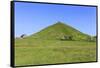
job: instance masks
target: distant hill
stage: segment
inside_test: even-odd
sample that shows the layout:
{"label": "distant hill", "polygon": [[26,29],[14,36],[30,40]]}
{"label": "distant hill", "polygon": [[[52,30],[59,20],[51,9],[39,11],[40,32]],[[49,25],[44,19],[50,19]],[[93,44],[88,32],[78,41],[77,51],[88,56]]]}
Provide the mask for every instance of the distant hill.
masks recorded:
{"label": "distant hill", "polygon": [[61,22],[57,22],[57,23],[47,27],[38,32],[27,37],[28,38],[40,39],[51,40],[60,40],[66,38],[64,37],[68,38],[71,37],[72,40],[86,40],[88,36],[89,38],[89,35],[85,34],[74,28],[68,25]]}

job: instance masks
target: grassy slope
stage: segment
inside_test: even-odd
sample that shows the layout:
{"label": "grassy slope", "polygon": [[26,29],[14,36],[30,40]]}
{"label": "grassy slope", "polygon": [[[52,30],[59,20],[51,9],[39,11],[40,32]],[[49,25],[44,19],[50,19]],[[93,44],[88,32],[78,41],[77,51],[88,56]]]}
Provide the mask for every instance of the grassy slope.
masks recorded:
{"label": "grassy slope", "polygon": [[15,62],[17,66],[20,65],[32,65],[47,64],[62,63],[80,62],[96,61],[96,43],[94,42],[78,41],[67,41],[51,40],[34,40],[24,39],[20,41],[16,41],[15,52],[15,61],[17,62]]}
{"label": "grassy slope", "polygon": [[[37,33],[32,35],[31,37],[30,35],[30,38],[41,39],[39,38],[46,39],[51,39],[49,40],[54,39],[60,39],[65,35],[71,36],[69,35],[73,36],[73,39],[76,40],[82,40],[83,38],[83,40],[87,38],[89,35],[83,33],[79,31],[68,25],[64,24],[60,22],[57,23],[46,28]],[[48,37],[48,35],[49,35],[49,36]],[[28,36],[28,38],[29,38],[29,37]]]}
{"label": "grassy slope", "polygon": [[73,36],[75,40],[81,40],[85,39],[88,35],[85,34],[69,26],[62,23],[57,23],[53,25],[46,28],[35,34],[22,39],[16,39],[15,42],[15,63],[17,66],[22,65],[31,65],[46,64],[63,63],[79,62],[96,61],[96,42],[77,41],[62,41],[57,39],[61,39],[62,36],[67,35],[71,35]]}

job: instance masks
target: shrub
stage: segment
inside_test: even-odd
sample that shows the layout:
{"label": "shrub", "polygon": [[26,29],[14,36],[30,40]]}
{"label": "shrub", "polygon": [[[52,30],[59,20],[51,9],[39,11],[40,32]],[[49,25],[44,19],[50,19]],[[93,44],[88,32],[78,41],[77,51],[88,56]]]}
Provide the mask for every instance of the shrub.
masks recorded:
{"label": "shrub", "polygon": [[72,36],[69,36],[65,35],[60,39],[63,40],[72,40]]}
{"label": "shrub", "polygon": [[20,38],[24,38],[26,35],[27,34],[22,34],[20,37]]}

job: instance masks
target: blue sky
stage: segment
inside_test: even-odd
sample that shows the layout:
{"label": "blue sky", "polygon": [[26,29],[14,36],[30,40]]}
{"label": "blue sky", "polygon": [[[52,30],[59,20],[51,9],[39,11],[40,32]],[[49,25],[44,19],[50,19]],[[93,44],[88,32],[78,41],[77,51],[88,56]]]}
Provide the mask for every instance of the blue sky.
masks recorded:
{"label": "blue sky", "polygon": [[77,6],[67,5],[62,5],[48,4],[32,3],[31,3],[15,2],[15,36],[17,37],[23,34],[25,34],[30,35],[35,33],[48,26],[54,24],[58,21],[60,21],[71,26],[72,26],[77,29],[84,33],[91,35],[96,35],[96,7]]}

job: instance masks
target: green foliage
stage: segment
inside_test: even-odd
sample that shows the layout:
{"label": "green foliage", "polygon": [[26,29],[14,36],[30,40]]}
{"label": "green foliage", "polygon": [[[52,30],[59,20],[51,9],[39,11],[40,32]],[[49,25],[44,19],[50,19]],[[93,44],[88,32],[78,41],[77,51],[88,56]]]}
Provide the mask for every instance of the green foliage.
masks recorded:
{"label": "green foliage", "polygon": [[97,36],[93,36],[94,41],[98,40],[97,39]]}
{"label": "green foliage", "polygon": [[61,40],[72,40],[72,36],[68,36],[66,35],[62,37]]}
{"label": "green foliage", "polygon": [[90,37],[87,37],[87,41],[94,42],[96,41],[96,37],[92,36],[88,36]]}

